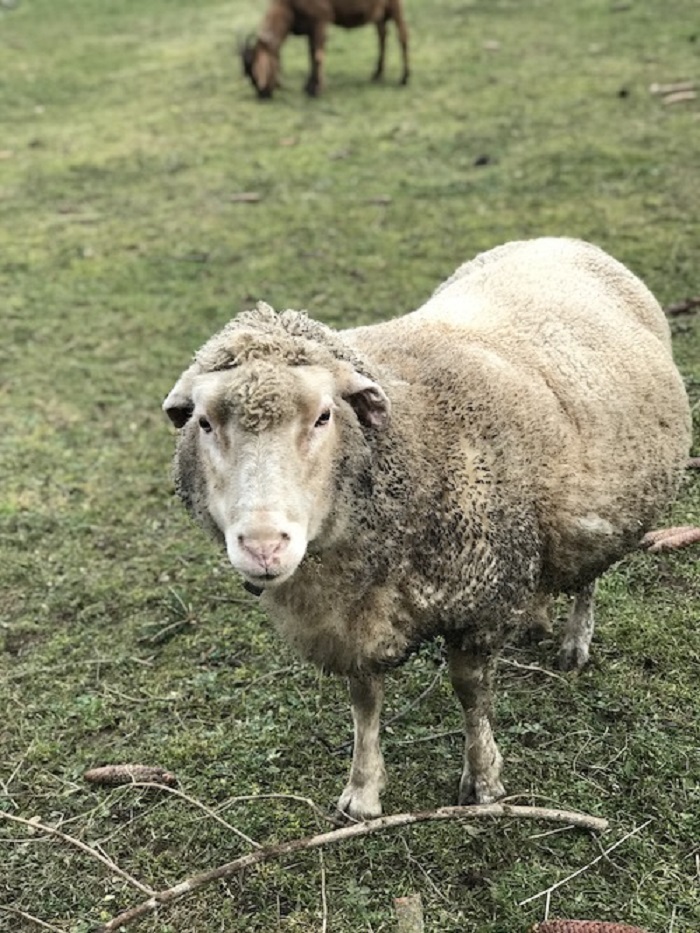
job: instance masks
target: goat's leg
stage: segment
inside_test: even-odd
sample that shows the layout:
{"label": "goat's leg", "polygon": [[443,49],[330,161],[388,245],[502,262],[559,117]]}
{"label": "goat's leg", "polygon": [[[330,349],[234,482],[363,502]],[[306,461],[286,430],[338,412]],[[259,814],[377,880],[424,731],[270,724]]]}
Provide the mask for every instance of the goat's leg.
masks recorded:
{"label": "goat's leg", "polygon": [[385,61],[386,41],[387,27],[385,18],[376,23],[379,46],[379,52],[377,64],[374,72],[372,76],[372,81],[379,81],[383,78]]}
{"label": "goat's leg", "polygon": [[558,666],[564,670],[573,670],[580,669],[588,662],[590,645],[594,628],[594,600],[596,581],[584,587],[575,594],[569,613],[565,628],[563,641],[558,654]]}
{"label": "goat's leg", "polygon": [[453,687],[463,709],[465,732],[464,763],[459,790],[459,803],[490,803],[502,796],[505,792],[500,780],[502,758],[493,736],[490,720],[491,712],[491,693],[497,659],[496,655],[484,656],[474,656],[450,645],[448,652],[448,664],[450,677]]}
{"label": "goat's leg", "polygon": [[338,809],[356,819],[370,819],[381,815],[380,795],[385,786],[386,776],[379,738],[381,709],[384,695],[384,675],[371,675],[366,677],[350,676],[349,686],[354,726],[354,748],[349,780],[338,801]]}
{"label": "goat's leg", "polygon": [[323,86],[323,70],[325,55],[326,21],[315,21],[312,26],[309,35],[310,74],[305,85],[305,92],[312,97],[318,96]]}

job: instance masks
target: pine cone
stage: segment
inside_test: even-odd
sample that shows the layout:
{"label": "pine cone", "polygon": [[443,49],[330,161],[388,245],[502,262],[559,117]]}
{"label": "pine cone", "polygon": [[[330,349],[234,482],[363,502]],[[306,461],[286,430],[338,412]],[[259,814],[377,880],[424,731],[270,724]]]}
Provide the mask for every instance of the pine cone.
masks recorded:
{"label": "pine cone", "polygon": [[95,768],[84,772],[84,780],[94,783],[113,786],[134,783],[158,783],[173,786],[178,784],[176,776],[161,767],[136,764],[116,764]]}
{"label": "pine cone", "polygon": [[531,933],[647,933],[640,928],[623,923],[593,921],[587,920],[563,920],[550,920],[535,924],[531,929]]}

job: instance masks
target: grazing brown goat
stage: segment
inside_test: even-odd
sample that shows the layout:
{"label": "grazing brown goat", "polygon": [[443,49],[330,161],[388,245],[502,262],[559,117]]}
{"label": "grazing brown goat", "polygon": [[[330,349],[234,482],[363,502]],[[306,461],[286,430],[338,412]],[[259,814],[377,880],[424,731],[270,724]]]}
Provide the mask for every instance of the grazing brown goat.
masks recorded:
{"label": "grazing brown goat", "polygon": [[408,53],[408,33],[403,14],[402,0],[272,0],[257,36],[248,39],[241,50],[244,73],[252,82],[260,98],[269,98],[279,85],[280,49],[289,34],[308,36],[311,71],[305,85],[306,94],[317,97],[323,87],[323,68],[327,27],[332,23],[347,29],[375,23],[379,40],[379,56],[372,80],[378,81],[383,77],[386,39],[386,23],[393,19],[397,26],[403,61],[402,84],[406,84],[409,76]]}

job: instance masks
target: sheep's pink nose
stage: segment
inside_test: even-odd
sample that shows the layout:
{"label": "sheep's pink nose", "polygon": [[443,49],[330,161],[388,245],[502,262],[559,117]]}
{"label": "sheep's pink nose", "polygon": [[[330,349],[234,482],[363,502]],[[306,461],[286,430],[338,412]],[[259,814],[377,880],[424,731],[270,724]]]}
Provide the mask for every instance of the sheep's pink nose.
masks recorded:
{"label": "sheep's pink nose", "polygon": [[267,570],[275,565],[289,544],[290,535],[284,532],[271,532],[266,534],[238,535],[238,542],[241,548],[249,554],[262,567]]}

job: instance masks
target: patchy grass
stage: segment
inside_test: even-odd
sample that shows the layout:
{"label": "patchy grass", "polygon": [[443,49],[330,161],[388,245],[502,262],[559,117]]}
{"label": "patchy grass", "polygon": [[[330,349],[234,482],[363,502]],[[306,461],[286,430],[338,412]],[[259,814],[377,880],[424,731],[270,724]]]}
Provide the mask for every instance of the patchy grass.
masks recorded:
{"label": "patchy grass", "polygon": [[[25,0],[13,11],[1,7],[0,288],[3,296],[0,389],[2,400],[0,523],[1,806],[8,814],[40,818],[105,851],[132,875],[158,888],[248,850],[238,837],[181,800],[131,788],[99,789],[82,783],[84,769],[103,762],[154,761],[178,773],[182,788],[259,842],[289,839],[322,825],[306,806],[282,800],[235,801],[248,794],[297,793],[327,805],[343,786],[350,726],[344,687],[301,664],[274,637],[264,617],[174,500],[168,474],[173,441],[158,406],[193,350],[228,318],[260,297],[279,307],[305,307],[334,325],[376,320],[413,308],[463,259],[508,239],[549,233],[595,240],[640,273],[665,304],[698,293],[700,108],[697,101],[666,106],[648,85],[697,77],[700,52],[696,0],[601,2],[407,0],[414,74],[409,88],[397,88],[398,51],[391,35],[387,83],[369,85],[376,43],[370,30],[331,33],[325,97],[309,102],[300,92],[307,62],[304,44],[291,39],[284,51],[286,88],[271,104],[259,104],[239,74],[235,43],[258,20],[263,4],[215,0]],[[329,931],[394,930],[392,897],[417,890],[423,895],[428,931],[512,933],[543,916],[544,900],[517,904],[593,861],[603,847],[650,820],[646,828],[552,895],[552,914],[634,922],[654,932],[696,933],[699,928],[700,748],[700,578],[696,553],[633,556],[603,580],[592,664],[578,677],[556,678],[509,663],[550,668],[554,644],[510,650],[501,671],[497,732],[506,760],[508,789],[523,802],[557,804],[605,815],[613,825],[605,840],[513,823],[426,826],[357,841],[324,853]],[[71,933],[83,933],[140,896],[78,850],[5,822],[0,829],[0,930],[39,930],[30,915]],[[323,926],[319,854],[307,854],[210,889],[140,924],[151,932],[318,931]],[[459,712],[443,679],[387,732],[388,812],[451,803],[459,766]],[[440,651],[431,646],[390,681],[387,717],[407,708],[434,680]],[[694,315],[674,319],[675,352],[700,418],[700,325]],[[700,481],[690,476],[669,521],[700,522]],[[234,194],[259,192],[259,203],[239,203]]]}

